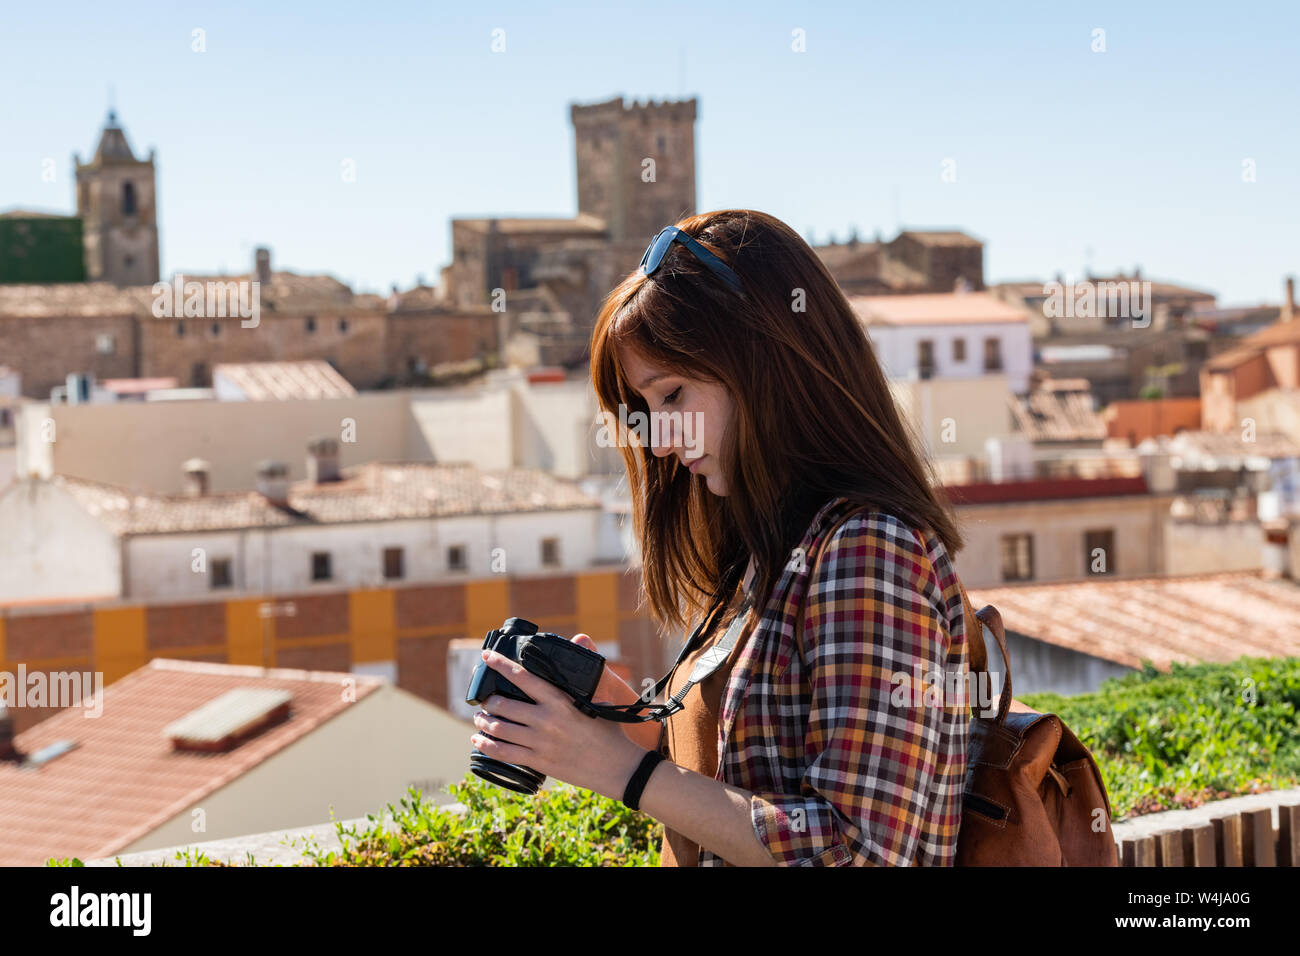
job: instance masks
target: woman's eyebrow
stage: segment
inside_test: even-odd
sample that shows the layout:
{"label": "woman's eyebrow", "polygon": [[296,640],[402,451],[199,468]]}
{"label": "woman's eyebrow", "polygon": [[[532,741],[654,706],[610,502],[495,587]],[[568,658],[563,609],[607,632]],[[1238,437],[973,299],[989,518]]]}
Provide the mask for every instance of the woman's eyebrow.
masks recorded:
{"label": "woman's eyebrow", "polygon": [[637,387],[637,392],[641,392],[649,385],[662,378],[667,377],[673,373],[667,372],[657,372],[650,376]]}

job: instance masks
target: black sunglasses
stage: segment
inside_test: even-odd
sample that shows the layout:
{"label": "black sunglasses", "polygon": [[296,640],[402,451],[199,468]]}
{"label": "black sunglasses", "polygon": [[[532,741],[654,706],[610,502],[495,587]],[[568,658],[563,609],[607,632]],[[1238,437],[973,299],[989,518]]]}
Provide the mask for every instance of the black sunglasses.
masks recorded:
{"label": "black sunglasses", "polygon": [[653,274],[660,266],[668,250],[675,241],[685,246],[705,265],[724,280],[738,293],[743,295],[744,290],[739,278],[725,263],[684,231],[674,226],[668,226],[659,232],[651,241],[641,259],[639,267],[641,272],[648,276]]}

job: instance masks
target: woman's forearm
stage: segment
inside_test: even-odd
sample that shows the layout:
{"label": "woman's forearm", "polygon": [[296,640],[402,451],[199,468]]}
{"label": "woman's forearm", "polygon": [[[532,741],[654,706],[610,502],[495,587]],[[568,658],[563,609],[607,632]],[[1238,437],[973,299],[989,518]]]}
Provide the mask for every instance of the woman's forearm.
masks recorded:
{"label": "woman's forearm", "polygon": [[730,863],[739,866],[774,866],[778,864],[754,831],[751,819],[750,792],[729,784],[717,781],[665,760],[655,768],[638,802],[642,811]]}

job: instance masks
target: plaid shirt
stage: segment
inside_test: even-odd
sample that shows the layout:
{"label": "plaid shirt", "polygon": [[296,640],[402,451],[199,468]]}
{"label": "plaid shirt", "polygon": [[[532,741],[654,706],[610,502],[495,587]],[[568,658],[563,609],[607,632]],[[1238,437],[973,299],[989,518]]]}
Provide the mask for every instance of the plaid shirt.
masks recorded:
{"label": "plaid shirt", "polygon": [[[821,540],[834,521],[849,511],[844,499],[831,499],[817,513],[770,595],[759,622],[740,651],[723,694],[719,731],[719,768],[714,778],[750,790],[753,830],[780,865],[952,866],[955,856],[965,772],[969,708],[965,696],[968,662],[963,604],[957,577],[942,542],[931,531],[922,534],[892,514],[866,510],[848,520],[829,541]],[[807,590],[801,656],[793,634],[799,601]],[[730,866],[713,852],[700,848],[698,866]],[[816,581],[809,582],[814,547],[821,554]]]}

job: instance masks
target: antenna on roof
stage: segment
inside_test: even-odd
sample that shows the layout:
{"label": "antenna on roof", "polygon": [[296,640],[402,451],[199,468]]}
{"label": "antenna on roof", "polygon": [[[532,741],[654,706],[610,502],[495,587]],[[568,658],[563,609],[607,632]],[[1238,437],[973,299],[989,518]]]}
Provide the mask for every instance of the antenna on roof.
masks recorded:
{"label": "antenna on roof", "polygon": [[116,118],[113,86],[109,83],[108,88],[108,113],[107,126],[117,126]]}

